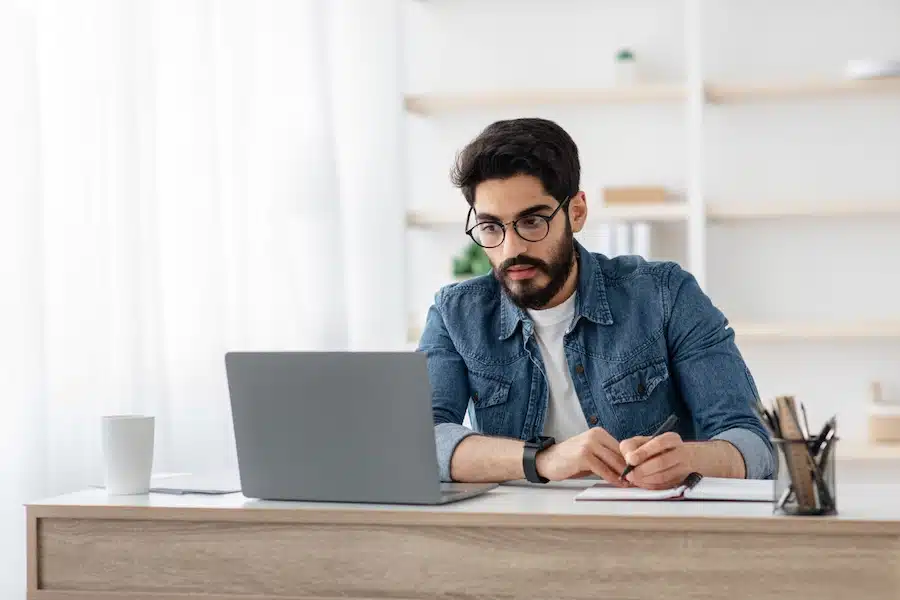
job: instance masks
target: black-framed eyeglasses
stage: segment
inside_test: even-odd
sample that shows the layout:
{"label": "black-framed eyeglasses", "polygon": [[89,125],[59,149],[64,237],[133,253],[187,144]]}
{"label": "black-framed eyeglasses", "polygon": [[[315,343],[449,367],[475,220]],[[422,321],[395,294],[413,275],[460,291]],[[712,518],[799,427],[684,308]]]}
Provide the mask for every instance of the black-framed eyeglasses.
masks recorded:
{"label": "black-framed eyeglasses", "polygon": [[538,242],[546,238],[549,233],[551,221],[555,216],[569,201],[572,197],[568,197],[556,207],[550,215],[531,214],[522,216],[512,221],[505,223],[493,220],[481,222],[469,227],[469,222],[475,207],[470,207],[466,223],[466,234],[470,236],[474,242],[485,248],[494,248],[500,246],[505,240],[507,226],[512,225],[517,234],[524,240],[530,242]]}

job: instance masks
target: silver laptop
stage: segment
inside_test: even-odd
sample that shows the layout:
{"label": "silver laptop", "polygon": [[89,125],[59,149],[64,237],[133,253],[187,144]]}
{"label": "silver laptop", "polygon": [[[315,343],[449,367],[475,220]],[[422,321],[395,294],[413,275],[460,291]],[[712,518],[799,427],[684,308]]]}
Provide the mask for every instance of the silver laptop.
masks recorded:
{"label": "silver laptop", "polygon": [[430,385],[424,353],[404,352],[228,352],[225,358],[242,494],[248,497],[271,500],[414,504],[439,504],[469,498],[494,488],[497,484],[440,483],[433,426]]}

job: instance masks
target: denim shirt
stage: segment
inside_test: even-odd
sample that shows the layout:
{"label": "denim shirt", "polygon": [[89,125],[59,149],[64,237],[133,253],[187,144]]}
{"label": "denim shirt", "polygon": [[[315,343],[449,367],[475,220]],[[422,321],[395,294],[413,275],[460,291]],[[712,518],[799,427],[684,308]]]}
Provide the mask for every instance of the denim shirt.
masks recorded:
{"label": "denim shirt", "polygon": [[[610,258],[589,252],[576,241],[579,264],[575,315],[564,336],[566,362],[588,426],[605,428],[616,440],[652,433],[672,412],[679,417],[677,431],[684,440],[727,440],[742,454],[748,479],[771,479],[776,464],[767,433],[751,405],[758,396],[756,385],[734,341],[734,334],[723,314],[713,305],[692,276],[673,262],[651,262],[635,256]],[[513,304],[491,274],[442,287],[435,296],[417,349],[427,355],[440,477],[442,481],[451,481],[450,464],[455,447],[466,437],[475,433],[525,440],[542,433],[548,402],[548,380],[528,313]],[[473,429],[461,425],[467,412]]]}

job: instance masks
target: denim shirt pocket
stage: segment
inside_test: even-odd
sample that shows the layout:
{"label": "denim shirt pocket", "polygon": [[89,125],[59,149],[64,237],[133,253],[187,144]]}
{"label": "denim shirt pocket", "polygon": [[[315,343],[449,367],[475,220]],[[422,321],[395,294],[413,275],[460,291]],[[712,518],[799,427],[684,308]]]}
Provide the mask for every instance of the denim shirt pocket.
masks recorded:
{"label": "denim shirt pocket", "polygon": [[670,379],[668,368],[664,359],[660,358],[630,366],[603,383],[604,392],[620,426],[620,436],[625,437],[648,434],[667,418],[672,410],[668,396],[664,391]]}
{"label": "denim shirt pocket", "polygon": [[510,435],[509,428],[510,419],[509,408],[506,404],[509,400],[509,395],[511,383],[498,376],[481,372],[474,372],[469,370],[470,398],[475,413],[477,429],[483,433],[495,435]]}

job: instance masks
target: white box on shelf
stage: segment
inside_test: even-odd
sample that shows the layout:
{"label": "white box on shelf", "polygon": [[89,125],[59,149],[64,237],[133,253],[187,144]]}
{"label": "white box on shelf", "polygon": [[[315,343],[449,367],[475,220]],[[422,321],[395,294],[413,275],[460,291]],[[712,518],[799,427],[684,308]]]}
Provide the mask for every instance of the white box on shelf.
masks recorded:
{"label": "white box on shelf", "polygon": [[852,60],[848,61],[845,73],[848,78],[855,79],[867,79],[891,77],[900,77],[900,60],[882,60],[866,59],[864,60]]}

